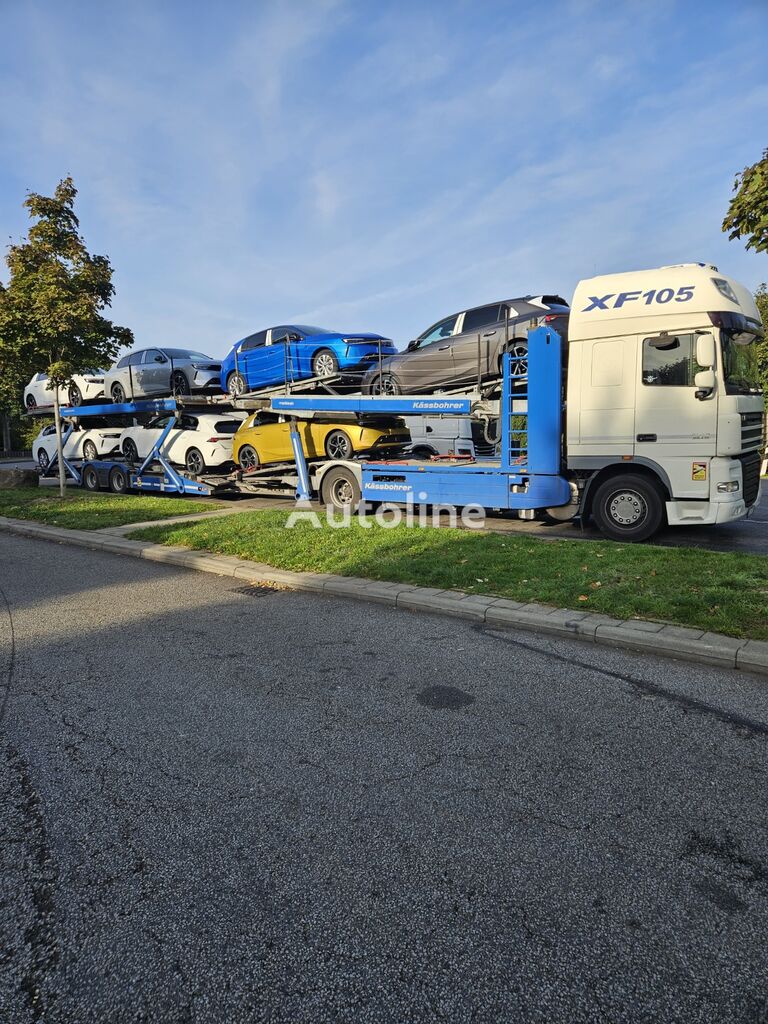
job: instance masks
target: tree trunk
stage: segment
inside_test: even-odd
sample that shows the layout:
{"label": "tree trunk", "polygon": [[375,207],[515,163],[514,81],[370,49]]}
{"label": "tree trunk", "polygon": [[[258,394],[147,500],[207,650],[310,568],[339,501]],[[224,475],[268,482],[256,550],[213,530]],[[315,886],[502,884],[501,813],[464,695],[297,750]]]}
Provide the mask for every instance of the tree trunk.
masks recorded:
{"label": "tree trunk", "polygon": [[57,453],[59,476],[59,484],[60,496],[63,500],[66,490],[66,475],[64,463],[63,446],[61,432],[60,400],[59,393],[59,385],[54,386],[54,410],[57,445]]}
{"label": "tree trunk", "polygon": [[9,454],[12,446],[11,441],[11,419],[9,413],[2,413],[0,416],[0,420],[2,423],[2,445],[0,445],[7,455]]}

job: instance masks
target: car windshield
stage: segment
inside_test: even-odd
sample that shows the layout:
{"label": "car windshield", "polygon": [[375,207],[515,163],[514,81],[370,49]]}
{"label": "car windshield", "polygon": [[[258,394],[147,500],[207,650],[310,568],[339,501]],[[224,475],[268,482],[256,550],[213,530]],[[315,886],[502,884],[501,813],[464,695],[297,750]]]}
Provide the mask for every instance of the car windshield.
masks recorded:
{"label": "car windshield", "polygon": [[755,335],[742,331],[738,332],[722,329],[721,336],[725,386],[727,393],[761,393],[759,380],[758,349]]}
{"label": "car windshield", "polygon": [[304,334],[309,335],[336,334],[337,332],[315,326],[303,325],[296,324],[298,325],[293,325],[296,329]]}
{"label": "car windshield", "polygon": [[212,357],[202,353],[188,350],[174,349],[167,348],[162,350],[172,359],[194,359],[208,361],[212,361]]}

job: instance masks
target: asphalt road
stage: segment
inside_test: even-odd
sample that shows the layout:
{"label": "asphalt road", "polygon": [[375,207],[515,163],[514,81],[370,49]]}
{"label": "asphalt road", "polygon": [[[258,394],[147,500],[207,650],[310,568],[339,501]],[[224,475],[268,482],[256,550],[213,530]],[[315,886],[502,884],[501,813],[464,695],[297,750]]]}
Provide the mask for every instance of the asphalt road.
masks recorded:
{"label": "asphalt road", "polygon": [[0,732],[0,1019],[5,1024],[92,1024],[272,1021],[286,1024],[439,1022],[707,1022],[767,1021],[768,829],[765,813],[768,741],[768,689],[765,679],[513,632],[489,631],[457,620],[289,592],[244,588],[231,580],[0,534],[0,679],[5,682]]}

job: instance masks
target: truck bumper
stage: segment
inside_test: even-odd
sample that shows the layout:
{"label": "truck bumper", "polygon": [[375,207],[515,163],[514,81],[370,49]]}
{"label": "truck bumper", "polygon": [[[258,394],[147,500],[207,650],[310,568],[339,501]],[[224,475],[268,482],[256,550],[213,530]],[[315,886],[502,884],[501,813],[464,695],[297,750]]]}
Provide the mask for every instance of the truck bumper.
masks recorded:
{"label": "truck bumper", "polygon": [[670,526],[699,525],[713,525],[731,522],[744,517],[747,513],[745,501],[737,494],[734,498],[720,501],[687,501],[683,499],[666,502],[667,519]]}

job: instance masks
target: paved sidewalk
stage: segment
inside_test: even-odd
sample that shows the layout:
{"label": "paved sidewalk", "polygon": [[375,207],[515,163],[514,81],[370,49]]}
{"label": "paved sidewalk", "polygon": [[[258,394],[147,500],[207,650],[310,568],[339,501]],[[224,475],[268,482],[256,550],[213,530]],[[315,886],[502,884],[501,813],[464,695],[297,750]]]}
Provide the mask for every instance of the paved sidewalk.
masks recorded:
{"label": "paved sidewalk", "polygon": [[[326,574],[288,571],[234,557],[132,540],[118,534],[118,530],[82,531],[59,528],[0,516],[0,528],[15,534],[91,548],[242,579],[254,584],[347,597],[415,611],[438,612],[498,627],[523,628],[546,634],[584,639],[598,644],[669,656],[695,662],[768,674],[768,642],[739,639],[705,631],[643,620],[621,620],[591,612],[555,608],[545,605],[410,585]],[[123,533],[141,528],[141,523],[118,529]],[[198,517],[180,517],[185,522]]]}

